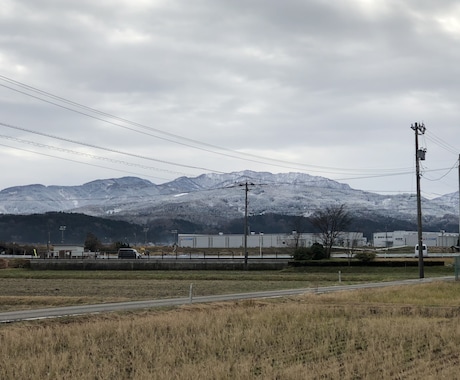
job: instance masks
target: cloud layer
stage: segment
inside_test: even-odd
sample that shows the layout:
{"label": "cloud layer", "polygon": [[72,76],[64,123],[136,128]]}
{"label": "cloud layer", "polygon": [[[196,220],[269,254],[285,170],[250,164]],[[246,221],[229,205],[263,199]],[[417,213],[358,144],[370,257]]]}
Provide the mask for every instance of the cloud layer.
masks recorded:
{"label": "cloud layer", "polygon": [[160,183],[183,175],[193,176],[206,172],[226,172],[247,169],[276,172],[300,171],[348,182],[352,187],[382,192],[415,191],[414,133],[409,127],[415,122],[424,122],[428,132],[420,138],[420,145],[427,148],[427,160],[423,162],[423,190],[426,197],[458,191],[456,163],[460,152],[458,136],[459,102],[460,6],[454,1],[389,1],[347,0],[338,2],[253,0],[143,1],[20,1],[4,0],[0,14],[0,122],[20,128],[1,127],[1,159],[4,164],[2,187],[33,183],[54,184],[80,184],[94,179],[135,175]]}

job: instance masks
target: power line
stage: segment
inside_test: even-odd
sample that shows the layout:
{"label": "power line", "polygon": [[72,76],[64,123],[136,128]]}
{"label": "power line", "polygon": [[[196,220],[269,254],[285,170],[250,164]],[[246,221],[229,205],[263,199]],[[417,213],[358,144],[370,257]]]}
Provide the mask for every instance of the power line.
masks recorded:
{"label": "power line", "polygon": [[[50,98],[55,101],[47,100],[35,95],[4,85],[0,84],[0,86],[61,108],[107,123],[132,131],[160,139],[166,141],[215,154],[246,161],[288,169],[301,170],[307,169],[312,172],[321,172],[331,174],[337,174],[367,172],[372,172],[376,170],[383,171],[407,170],[407,168],[391,169],[352,169],[320,166],[294,162],[266,157],[248,153],[243,153],[223,147],[188,138],[164,131],[125,119],[96,109],[47,92],[4,76],[0,74],[0,80],[4,81],[29,91],[31,91]],[[144,129],[165,135],[171,138],[163,137],[128,127],[124,125],[98,117],[70,107],[77,107],[89,112],[135,126]],[[69,105],[67,106],[54,102],[59,101]],[[180,140],[185,142],[176,141]]]}
{"label": "power line", "polygon": [[[0,122],[0,125],[13,129],[22,131],[75,144],[133,157],[157,162],[165,164],[199,170],[203,170],[220,174],[224,174],[224,172],[202,167],[191,166],[154,158],[112,149],[75,140],[60,137],[53,135],[35,131],[20,127]],[[20,139],[10,136],[0,135],[0,137],[21,143],[72,154],[88,157],[94,159],[102,160],[129,166],[137,167],[150,170],[155,170],[180,175],[188,175],[187,173],[138,164],[95,155],[87,153],[79,152],[73,150],[40,143],[28,140]],[[413,174],[413,170],[398,172],[370,175],[366,175],[351,177],[336,178],[335,181],[343,181],[390,177]],[[438,179],[442,179],[454,168],[442,168],[438,169],[425,170],[425,172],[432,172],[444,170],[450,171]],[[53,155],[45,155],[50,157],[61,158]],[[39,154],[35,151],[29,151],[27,152]],[[68,160],[75,162],[86,163],[74,160]],[[17,149],[12,146],[7,146],[13,149]],[[18,150],[23,150],[18,148]]]}
{"label": "power line", "polygon": [[[228,157],[258,163],[267,164],[266,162],[262,162],[243,157],[235,156],[234,154],[257,157],[264,160],[272,161],[276,161],[276,160],[269,158],[252,155],[247,153],[243,153],[201,142],[166,132],[121,118],[74,102],[58,96],[53,95],[43,91],[21,83],[12,80],[0,75],[0,79],[6,80],[13,83],[40,93],[73,106],[80,107],[92,112],[102,115],[130,124],[146,129],[151,130],[179,139],[214,148],[233,153],[232,155],[203,148],[162,137],[128,127],[124,125],[107,120],[57,103],[53,101],[47,100],[20,90],[4,85],[0,84],[0,86],[61,108],[113,125],[138,133],[139,133],[177,144]],[[285,166],[272,164],[272,166],[275,166],[294,169],[295,168]],[[289,163],[293,165],[301,165],[303,164]]]}
{"label": "power line", "polygon": [[447,170],[443,175],[437,178],[433,179],[431,179],[424,175],[423,178],[433,182],[439,181],[447,176],[447,175],[451,173],[454,168],[456,168],[458,164],[458,159],[451,168],[447,168],[434,170],[426,170],[423,172],[430,172],[443,170]]}
{"label": "power line", "polygon": [[[102,147],[97,145],[61,137],[41,132],[36,131],[21,127],[1,122],[0,121],[0,125],[10,128],[30,133],[71,143],[88,147],[104,150],[109,152],[121,154],[129,156],[158,162],[175,166],[208,171],[223,174],[223,172],[218,170],[202,167],[187,165],[169,161],[157,159],[150,157],[134,154],[113,149],[109,148]],[[357,177],[350,177],[337,180],[363,179],[383,177],[390,176],[396,176],[400,175],[409,174],[411,171],[405,171],[403,172],[390,172],[382,174],[378,174],[369,176],[364,175]],[[342,173],[330,172],[329,174],[344,174]],[[386,170],[378,170],[381,172],[385,172]],[[183,172],[178,174],[184,174]],[[394,169],[387,169],[392,170]]]}
{"label": "power line", "polygon": [[151,161],[159,162],[165,164],[183,167],[192,169],[196,169],[208,171],[223,174],[224,172],[207,168],[177,163],[164,160],[157,159],[150,157],[140,155],[126,152],[109,148],[102,147],[97,145],[83,142],[75,140],[64,138],[49,134],[41,132],[35,131],[20,127],[0,122],[0,125],[13,129],[19,130],[51,138],[84,146],[102,150],[113,153],[115,153]]}
{"label": "power line", "polygon": [[106,157],[99,156],[83,152],[79,152],[74,150],[58,147],[53,146],[32,141],[21,139],[10,136],[4,135],[0,135],[0,138],[7,139],[13,141],[38,147],[76,155],[88,157],[88,158],[101,160],[123,165],[141,168],[144,169],[160,171],[178,175],[186,175],[186,173],[178,172],[160,168],[138,164]]}
{"label": "power line", "polygon": [[[33,98],[67,110],[138,133],[166,141],[215,154],[256,163],[297,170],[305,170],[307,167],[309,172],[320,172],[326,174],[337,174],[342,175],[354,173],[358,175],[351,177],[338,178],[337,181],[358,180],[412,174],[412,168],[389,169],[352,169],[318,166],[275,159],[237,151],[170,133],[122,118],[47,92],[4,76],[0,74],[0,79],[25,91],[2,84],[0,86]],[[21,130],[42,135],[85,146],[104,150],[115,153],[129,155],[133,157],[151,160],[162,163],[191,169],[195,169],[218,173],[224,173],[217,170],[172,162],[128,153],[81,142],[40,133],[23,128],[15,127]],[[449,152],[457,154],[457,150],[451,145],[432,133],[428,133],[427,139],[433,142]],[[106,119],[107,118],[129,124],[133,126],[165,135],[167,138],[143,131]],[[437,179],[425,178],[431,181],[440,180],[449,174],[452,168],[435,170],[449,170],[445,174]],[[184,175],[186,174],[169,170],[156,169],[149,167],[153,170],[157,170]],[[119,159],[120,164],[141,167],[143,166],[138,164],[129,164]],[[94,156],[90,158],[112,161],[111,159],[98,156]],[[376,170],[380,174],[369,174],[375,172]],[[28,92],[32,92],[41,96],[34,95]],[[46,149],[58,149],[49,147]],[[42,98],[47,97],[52,100]],[[0,123],[5,126],[11,126]]]}
{"label": "power line", "polygon": [[[135,175],[139,175],[139,173],[136,173],[124,170],[113,168],[108,167],[89,163],[75,160],[57,156],[44,153],[42,153],[31,150],[15,147],[9,145],[3,144],[0,143],[0,146],[22,151],[24,152],[31,153],[48,157],[62,160],[75,163],[101,168],[125,173]],[[147,175],[146,176],[150,178],[155,178],[163,180],[168,180],[165,178],[155,177]]]}
{"label": "power line", "polygon": [[457,155],[460,150],[454,147],[447,142],[442,139],[434,134],[429,132],[430,131],[426,131],[426,136],[425,134],[426,139],[431,141],[442,148],[451,153]]}

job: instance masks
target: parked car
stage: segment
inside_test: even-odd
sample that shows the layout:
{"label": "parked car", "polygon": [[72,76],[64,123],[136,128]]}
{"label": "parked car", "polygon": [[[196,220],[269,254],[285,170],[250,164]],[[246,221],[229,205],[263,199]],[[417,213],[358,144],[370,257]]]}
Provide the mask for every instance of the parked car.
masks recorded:
{"label": "parked car", "polygon": [[[426,244],[422,244],[422,255],[423,257],[427,257],[428,255],[428,251],[427,246]],[[419,257],[419,246],[418,243],[415,247],[415,253],[414,257],[417,258]]]}
{"label": "parked car", "polygon": [[139,259],[141,258],[141,254],[135,249],[131,248],[120,248],[118,251],[118,258],[121,259]]}

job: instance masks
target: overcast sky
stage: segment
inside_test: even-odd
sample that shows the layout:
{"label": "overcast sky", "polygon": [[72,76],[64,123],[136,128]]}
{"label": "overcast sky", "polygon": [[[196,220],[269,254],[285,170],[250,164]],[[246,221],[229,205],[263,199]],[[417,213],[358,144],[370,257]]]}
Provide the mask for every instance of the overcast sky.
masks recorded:
{"label": "overcast sky", "polygon": [[458,191],[458,162],[460,150],[460,5],[459,1],[403,0],[192,0],[2,0],[0,7],[0,154],[2,169],[0,189],[18,185],[78,185],[97,179],[137,176],[158,184],[183,176],[238,171],[301,172],[327,177],[359,189],[391,194],[416,191],[414,122],[424,123],[427,132],[419,137],[420,148],[427,148],[426,160],[422,162],[422,192],[427,198]]}

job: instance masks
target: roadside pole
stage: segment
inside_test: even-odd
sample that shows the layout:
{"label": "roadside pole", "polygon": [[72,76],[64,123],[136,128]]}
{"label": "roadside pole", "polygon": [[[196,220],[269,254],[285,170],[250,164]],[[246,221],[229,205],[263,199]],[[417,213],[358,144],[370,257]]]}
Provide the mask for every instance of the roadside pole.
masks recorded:
{"label": "roadside pole", "polygon": [[426,149],[419,149],[418,136],[424,134],[426,129],[423,123],[419,123],[415,122],[411,127],[415,133],[415,142],[416,174],[417,196],[417,213],[418,235],[418,254],[419,276],[420,278],[424,278],[424,272],[423,249],[423,239],[422,220],[421,197],[421,192],[420,181],[421,177],[420,172],[420,160],[425,160]]}

